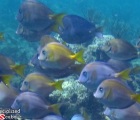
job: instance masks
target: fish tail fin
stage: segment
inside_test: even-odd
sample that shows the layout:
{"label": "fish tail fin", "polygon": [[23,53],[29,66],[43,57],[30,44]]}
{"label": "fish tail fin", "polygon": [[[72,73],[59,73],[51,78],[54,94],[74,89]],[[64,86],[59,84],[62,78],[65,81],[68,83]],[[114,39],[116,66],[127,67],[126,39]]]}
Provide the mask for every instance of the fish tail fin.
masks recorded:
{"label": "fish tail fin", "polygon": [[60,114],[59,107],[60,109],[61,104],[52,104],[54,105],[50,105],[48,108],[55,112],[56,114]]}
{"label": "fish tail fin", "polygon": [[135,101],[139,103],[140,103],[140,94],[133,94],[129,96],[131,97],[130,98]]}
{"label": "fish tail fin", "polygon": [[54,87],[56,89],[62,91],[63,90],[62,85],[64,81],[65,80],[61,80],[51,83],[49,83],[49,85]]}
{"label": "fish tail fin", "polygon": [[1,78],[2,76],[2,80],[4,84],[9,86],[10,84],[10,80],[11,80],[13,76],[11,75],[2,75]]}
{"label": "fish tail fin", "polygon": [[129,67],[128,69],[126,69],[118,73],[116,73],[114,77],[118,77],[124,80],[131,80],[130,75],[129,77],[131,70]]}
{"label": "fish tail fin", "polygon": [[85,50],[83,50],[79,51],[79,52],[75,54],[70,56],[71,59],[74,59],[79,62],[83,64],[85,64],[85,61],[83,57],[84,51]]}
{"label": "fish tail fin", "polygon": [[10,66],[12,70],[13,70],[19,75],[23,77],[25,68],[25,65],[12,65]]}
{"label": "fish tail fin", "polygon": [[62,13],[58,13],[60,14],[49,15],[49,18],[55,21],[54,25],[50,28],[55,32],[59,33],[59,26],[63,26],[62,20],[63,18],[66,14]]}

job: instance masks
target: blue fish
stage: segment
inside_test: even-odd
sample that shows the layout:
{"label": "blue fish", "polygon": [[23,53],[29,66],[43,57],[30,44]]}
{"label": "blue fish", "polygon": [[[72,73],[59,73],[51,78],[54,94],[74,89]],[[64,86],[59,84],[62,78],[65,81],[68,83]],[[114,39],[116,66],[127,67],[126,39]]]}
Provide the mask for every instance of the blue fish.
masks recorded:
{"label": "blue fish", "polygon": [[104,62],[94,62],[87,64],[83,69],[81,72],[81,73],[78,80],[79,82],[80,83],[84,85],[89,89],[94,90],[92,91],[96,90],[96,89],[101,82],[106,79],[111,77],[111,75],[116,73],[116,71],[106,63]]}
{"label": "blue fish", "polygon": [[41,98],[38,94],[30,92],[24,92],[22,93],[16,97],[16,98],[11,107],[13,109],[20,109],[20,114],[23,118],[34,119],[38,119],[43,118],[50,113],[54,111],[52,110],[59,111],[58,109],[58,105],[47,105],[45,100],[44,102],[44,99]]}
{"label": "blue fish", "polygon": [[85,19],[79,16],[75,15],[65,15],[62,20],[63,25],[59,26],[59,30],[61,38],[68,43],[74,44],[76,43],[78,44],[92,41],[95,36],[97,32],[97,27],[96,29],[95,24],[89,22]]}

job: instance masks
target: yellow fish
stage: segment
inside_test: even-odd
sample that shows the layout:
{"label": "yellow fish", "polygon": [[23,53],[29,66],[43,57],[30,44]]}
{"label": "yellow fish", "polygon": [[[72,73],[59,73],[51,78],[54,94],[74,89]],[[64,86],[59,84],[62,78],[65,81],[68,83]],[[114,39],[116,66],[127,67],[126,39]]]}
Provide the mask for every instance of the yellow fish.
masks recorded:
{"label": "yellow fish", "polygon": [[75,64],[75,60],[76,61],[83,64],[85,63],[84,58],[83,60],[83,55],[84,51],[82,50],[75,54],[76,53],[74,53],[66,47],[63,45],[59,43],[55,42],[51,42],[51,43],[45,45],[41,50],[39,54],[38,58],[40,61],[44,61],[41,64],[43,69],[48,68],[50,68],[63,69],[72,65]]}
{"label": "yellow fish", "polygon": [[43,96],[44,97],[48,97],[48,96],[52,91],[56,89],[58,90],[62,90],[62,86],[63,80],[55,81],[54,81],[45,75],[44,75],[40,73],[32,73],[28,74],[24,80],[20,89],[22,91],[27,91],[34,92]]}

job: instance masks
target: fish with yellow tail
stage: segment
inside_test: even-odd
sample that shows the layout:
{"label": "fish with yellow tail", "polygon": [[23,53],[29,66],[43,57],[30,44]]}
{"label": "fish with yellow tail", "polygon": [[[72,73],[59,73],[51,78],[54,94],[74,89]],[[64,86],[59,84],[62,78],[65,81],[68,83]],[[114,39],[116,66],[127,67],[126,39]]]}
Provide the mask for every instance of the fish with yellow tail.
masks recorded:
{"label": "fish with yellow tail", "polygon": [[44,97],[48,97],[51,92],[57,89],[58,90],[63,90],[62,88],[63,80],[55,81],[52,79],[41,73],[37,73],[38,72],[34,73],[31,73],[26,76],[24,80],[20,89],[22,91],[27,91],[34,92]]}
{"label": "fish with yellow tail", "polygon": [[127,108],[128,107],[132,105],[137,102],[136,101],[137,99],[134,100],[134,97],[133,99],[129,96],[134,95],[135,95],[135,92],[129,87],[125,84],[124,83],[124,82],[116,80],[117,79],[107,79],[103,81],[98,87],[95,93],[94,92],[94,97],[100,101],[101,103],[110,108],[119,109]]}
{"label": "fish with yellow tail", "polygon": [[56,69],[63,69],[68,67],[76,63],[74,62],[77,61],[83,64],[86,62],[84,61],[83,56],[84,50],[82,50],[75,54],[76,53],[74,53],[66,47],[63,45],[59,43],[55,42],[51,42],[51,43],[45,45],[41,50],[38,56],[38,60],[43,61],[44,61],[44,65],[43,63],[41,64],[43,69],[47,68]]}
{"label": "fish with yellow tail", "polygon": [[108,41],[107,40],[106,44],[101,47],[101,51],[102,50],[111,58],[117,60],[131,60],[137,58],[138,58],[138,52],[136,48],[130,43],[124,40],[118,39],[112,39]]}
{"label": "fish with yellow tail", "polygon": [[100,28],[96,28],[95,24],[88,21],[80,16],[76,15],[68,15],[61,13],[63,14],[59,14],[50,16],[55,22],[54,21],[54,25],[52,25],[52,30],[60,34],[60,36],[65,42],[73,44],[79,44],[89,42],[91,42],[95,36],[102,37],[101,29]]}
{"label": "fish with yellow tail", "polygon": [[23,77],[25,68],[25,65],[15,64],[14,61],[13,61],[9,58],[3,55],[0,55],[0,75],[15,74],[15,73]]}
{"label": "fish with yellow tail", "polygon": [[60,106],[58,103],[58,105],[54,104],[55,105],[50,105],[47,103],[46,105],[46,101],[39,96],[38,94],[31,92],[24,92],[22,93],[16,97],[16,98],[11,107],[13,109],[19,110],[20,108],[20,114],[23,118],[30,119],[41,119],[46,116],[51,112],[55,112],[57,114],[56,112],[60,111],[58,110]]}

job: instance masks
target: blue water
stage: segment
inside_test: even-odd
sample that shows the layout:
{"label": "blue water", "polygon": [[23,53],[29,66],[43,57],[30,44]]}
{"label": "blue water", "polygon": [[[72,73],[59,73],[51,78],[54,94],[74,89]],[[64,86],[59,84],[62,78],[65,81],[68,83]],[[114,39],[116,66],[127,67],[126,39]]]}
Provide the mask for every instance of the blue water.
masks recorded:
{"label": "blue water", "polygon": [[[90,9],[94,9],[99,15],[99,21],[96,18],[96,22],[98,22],[98,24],[101,20],[108,21],[108,19],[116,20],[116,19],[125,23],[129,26],[129,30],[126,31],[126,33],[125,39],[126,39],[135,43],[134,39],[137,39],[140,34],[139,30],[139,26],[140,20],[139,11],[140,5],[138,0],[133,0],[133,2],[130,0],[123,0],[123,2],[120,0],[111,0],[107,1],[103,0],[65,0],[66,1],[60,0],[39,0],[44,3],[55,12],[58,13],[75,14],[79,15],[88,19],[87,16],[87,11]],[[5,33],[6,39],[9,43],[7,48],[0,47],[1,51],[2,52],[6,54],[10,53],[9,56],[15,57],[15,55],[18,56],[20,54],[16,53],[17,47],[18,46],[20,53],[21,51],[20,56],[24,55],[24,51],[30,51],[30,45],[36,44],[34,43],[29,43],[22,39],[17,35],[15,33],[18,23],[15,18],[19,7],[22,0],[1,0],[0,3],[0,31],[2,31]],[[104,26],[103,24],[104,32],[105,34],[109,34],[112,32],[111,31],[107,29],[109,25],[110,24],[105,22]],[[26,48],[27,49],[20,47],[24,45],[25,43]],[[25,56],[30,57],[30,54]],[[12,47],[13,51],[11,53],[11,49]],[[22,42],[24,44],[21,44],[21,40]],[[6,43],[1,43],[2,45]],[[19,56],[17,60],[20,59]],[[129,36],[128,39],[126,36]],[[21,59],[24,60],[24,59],[25,58]]]}

